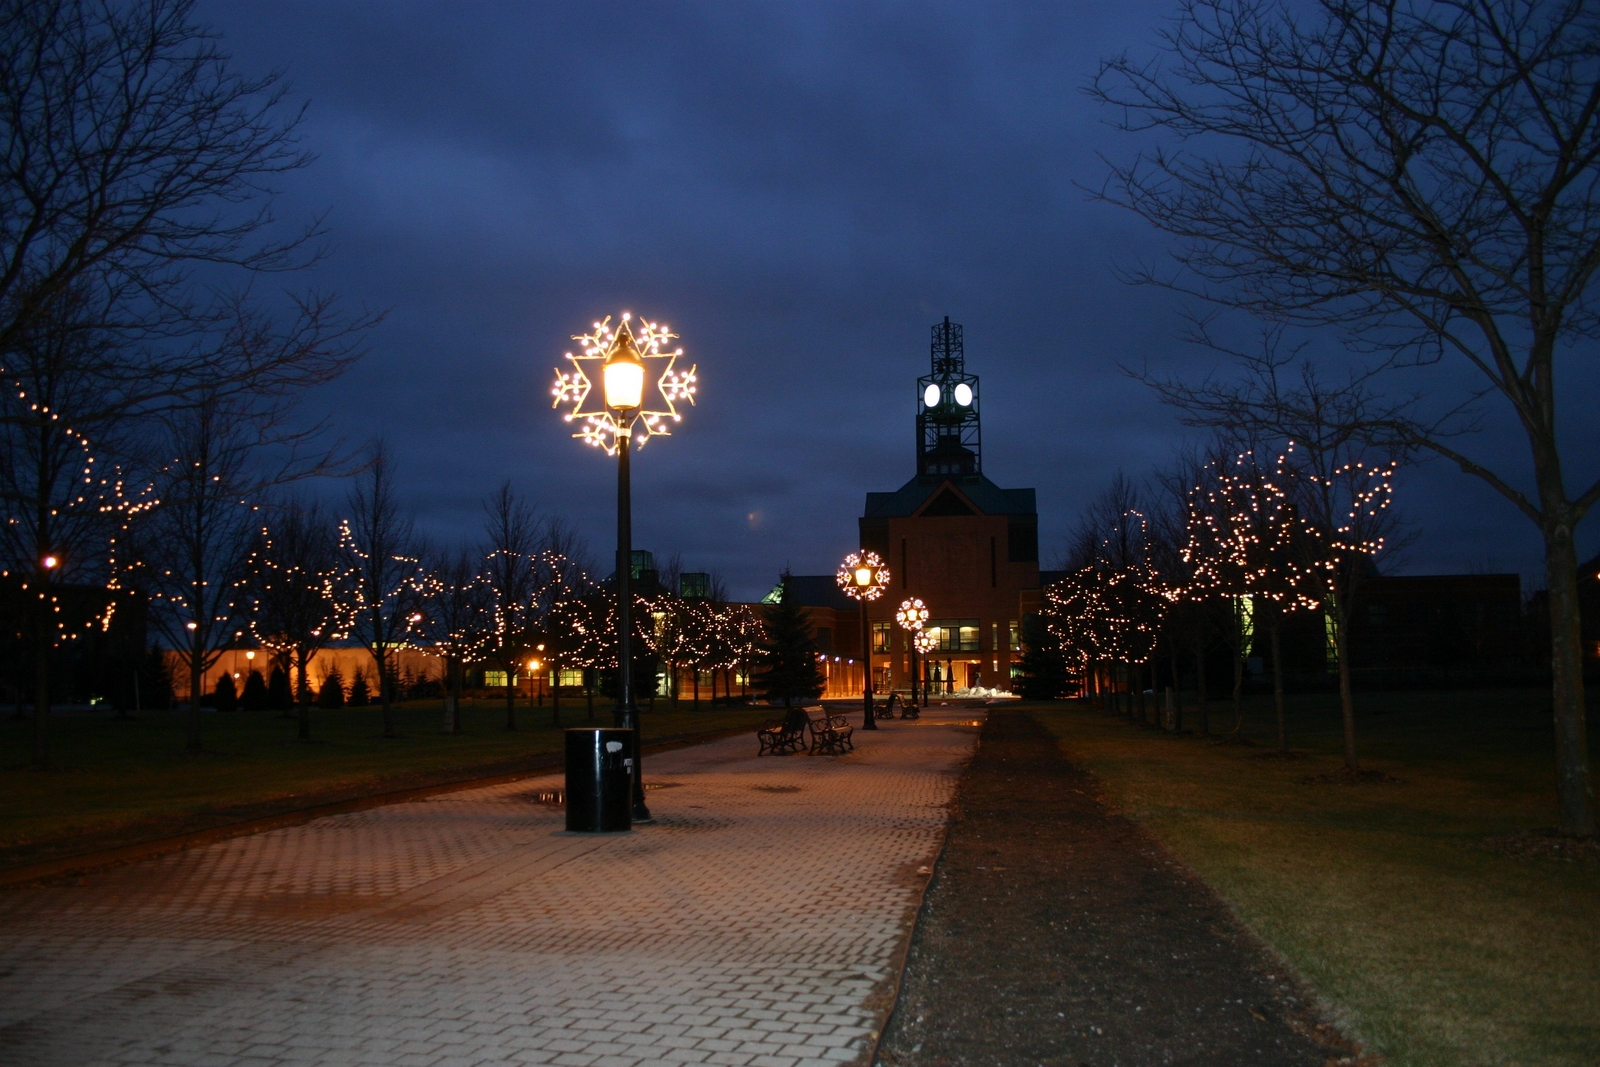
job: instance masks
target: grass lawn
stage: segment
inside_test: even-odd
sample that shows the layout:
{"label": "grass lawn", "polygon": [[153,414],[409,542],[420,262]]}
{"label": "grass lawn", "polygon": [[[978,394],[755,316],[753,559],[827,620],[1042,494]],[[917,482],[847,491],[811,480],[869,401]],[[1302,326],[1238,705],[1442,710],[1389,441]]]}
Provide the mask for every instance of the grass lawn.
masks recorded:
{"label": "grass lawn", "polygon": [[[1249,701],[1243,733],[1261,746],[1215,745],[1193,737],[1171,737],[1076,703],[1030,705],[1038,720],[1055,733],[1068,755],[1101,777],[1111,802],[1148,827],[1229,901],[1243,921],[1293,965],[1353,1035],[1396,1065],[1600,1065],[1600,861],[1513,857],[1486,846],[1490,838],[1555,826],[1553,735],[1545,691],[1491,692],[1358,694],[1358,740],[1365,765],[1404,780],[1400,783],[1305,784],[1300,780],[1341,766],[1336,698],[1291,695],[1290,739],[1301,759],[1255,758],[1272,748],[1271,698]],[[1212,711],[1213,729],[1232,727],[1231,708],[1218,701]],[[1600,745],[1590,765],[1600,771]]]}
{"label": "grass lawn", "polygon": [[[60,714],[51,718],[51,768],[41,771],[31,768],[31,722],[0,720],[0,868],[96,848],[160,837],[278,811],[384,791],[518,770],[535,760],[559,758],[562,736],[551,724],[551,708],[518,706],[519,731],[506,732],[503,701],[482,700],[463,710],[464,735],[442,735],[443,709],[438,701],[404,703],[397,707],[399,739],[382,739],[380,708],[313,710],[313,742],[296,741],[297,722],[269,713],[204,713],[204,751],[186,752],[187,713],[147,712],[137,720],[116,720],[108,714]],[[657,701],[657,710],[641,716],[646,741],[757,725],[772,714],[770,709],[681,704],[676,712],[667,701]],[[586,725],[586,708],[581,701],[561,706],[565,725]],[[596,707],[597,724],[611,725],[609,703]]]}

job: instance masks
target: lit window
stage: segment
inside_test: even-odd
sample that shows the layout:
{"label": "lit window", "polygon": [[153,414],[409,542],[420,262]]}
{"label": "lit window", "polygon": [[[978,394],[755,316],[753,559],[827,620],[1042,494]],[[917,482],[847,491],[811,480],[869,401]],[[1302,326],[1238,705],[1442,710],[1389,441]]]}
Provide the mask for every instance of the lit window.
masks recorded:
{"label": "lit window", "polygon": [[582,669],[561,669],[558,674],[558,685],[562,687],[582,687],[584,683],[584,673]]}
{"label": "lit window", "polygon": [[[507,685],[506,672],[502,670],[485,670],[484,675],[484,687],[489,688],[502,688]],[[517,685],[518,676],[513,673],[510,684]]]}
{"label": "lit window", "polygon": [[887,622],[874,622],[872,626],[872,648],[875,653],[887,653],[891,651],[891,634],[892,624]]}
{"label": "lit window", "polygon": [[1009,621],[1009,649],[1014,652],[1021,651],[1020,628],[1017,619]]}
{"label": "lit window", "polygon": [[936,642],[935,649],[941,651],[978,651],[981,629],[979,620],[932,620],[924,627],[924,631],[932,634]]}

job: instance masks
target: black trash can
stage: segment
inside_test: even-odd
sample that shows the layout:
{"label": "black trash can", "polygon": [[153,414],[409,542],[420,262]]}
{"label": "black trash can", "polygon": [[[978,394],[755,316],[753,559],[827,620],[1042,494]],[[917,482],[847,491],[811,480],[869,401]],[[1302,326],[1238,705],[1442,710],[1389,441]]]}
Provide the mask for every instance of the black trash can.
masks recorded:
{"label": "black trash can", "polygon": [[612,728],[570,728],[565,731],[566,830],[580,832],[618,832],[631,830],[632,784],[632,730]]}

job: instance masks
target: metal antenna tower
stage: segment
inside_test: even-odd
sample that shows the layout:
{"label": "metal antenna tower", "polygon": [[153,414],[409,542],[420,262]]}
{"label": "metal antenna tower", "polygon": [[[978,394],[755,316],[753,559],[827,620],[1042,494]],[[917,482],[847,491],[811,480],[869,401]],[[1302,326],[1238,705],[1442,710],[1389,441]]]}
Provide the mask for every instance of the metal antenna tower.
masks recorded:
{"label": "metal antenna tower", "polygon": [[981,439],[979,409],[979,378],[965,372],[963,330],[962,325],[952,323],[948,317],[932,327],[932,373],[918,379],[917,413],[918,475],[947,476],[975,475],[981,473]]}

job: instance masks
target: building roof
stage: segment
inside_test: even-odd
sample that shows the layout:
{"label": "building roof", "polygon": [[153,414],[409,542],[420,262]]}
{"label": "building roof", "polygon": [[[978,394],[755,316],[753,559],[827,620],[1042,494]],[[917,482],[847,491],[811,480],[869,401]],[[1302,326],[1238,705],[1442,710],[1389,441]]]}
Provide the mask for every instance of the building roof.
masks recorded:
{"label": "building roof", "polygon": [[867,493],[865,517],[906,517],[912,515],[947,483],[951,485],[984,515],[1036,516],[1035,489],[1002,489],[982,474],[952,476],[931,475],[914,477],[895,492]]}
{"label": "building roof", "polygon": [[[789,579],[793,593],[800,604],[807,607],[819,607],[851,611],[858,610],[859,605],[839,588],[834,575],[791,575]],[[779,587],[775,586],[760,602],[764,604],[777,603]]]}

